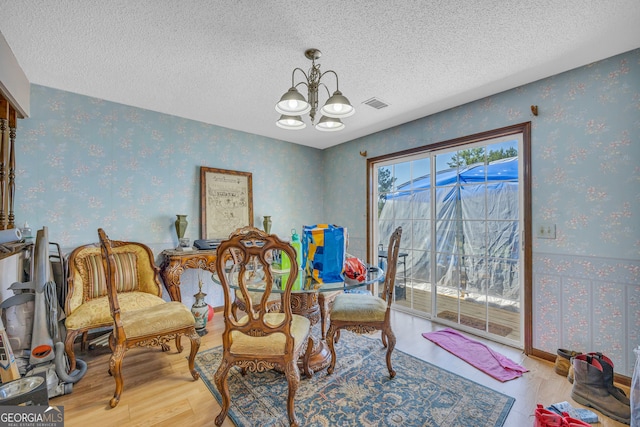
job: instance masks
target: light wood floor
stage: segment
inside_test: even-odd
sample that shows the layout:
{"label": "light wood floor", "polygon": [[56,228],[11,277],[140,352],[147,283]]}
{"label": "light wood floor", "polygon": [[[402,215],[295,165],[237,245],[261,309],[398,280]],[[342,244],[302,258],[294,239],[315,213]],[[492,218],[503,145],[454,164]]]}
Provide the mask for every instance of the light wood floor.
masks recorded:
{"label": "light wood floor", "polygon": [[[88,371],[84,378],[74,385],[72,393],[51,399],[50,404],[64,407],[65,417],[65,427],[85,426],[212,426],[220,408],[217,402],[201,380],[193,381],[187,368],[188,340],[183,340],[185,348],[182,354],[177,354],[173,345],[169,353],[162,353],[157,349],[132,349],[128,351],[123,364],[125,387],[119,405],[111,410],[108,404],[114,390],[114,381],[107,373],[109,356],[108,349],[100,348],[84,354],[76,349],[77,356],[88,363]],[[477,338],[509,358],[529,369],[521,378],[504,383],[495,380],[422,337],[421,333],[443,329],[440,325],[404,313],[394,312],[393,326],[397,339],[396,349],[400,350],[515,398],[515,403],[505,423],[506,427],[532,426],[534,421],[533,412],[537,402],[547,406],[553,403],[565,401],[576,407],[582,407],[570,399],[571,384],[564,378],[556,374],[550,362],[526,356],[519,350]],[[201,350],[221,345],[222,315],[217,313],[208,326],[209,333],[202,338]],[[603,427],[620,427],[624,425],[600,415],[601,423],[595,425]],[[232,422],[227,418],[222,426],[233,426]]]}

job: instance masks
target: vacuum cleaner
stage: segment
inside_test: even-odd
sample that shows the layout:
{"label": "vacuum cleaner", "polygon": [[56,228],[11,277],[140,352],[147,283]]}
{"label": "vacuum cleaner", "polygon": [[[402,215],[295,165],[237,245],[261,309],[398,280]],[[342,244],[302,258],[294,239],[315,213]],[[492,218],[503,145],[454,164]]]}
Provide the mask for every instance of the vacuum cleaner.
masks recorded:
{"label": "vacuum cleaner", "polygon": [[[49,398],[71,393],[73,384],[77,382],[86,374],[87,364],[81,360],[76,360],[77,369],[69,373],[69,365],[64,348],[63,340],[65,333],[61,332],[64,328],[62,321],[64,314],[58,299],[56,283],[53,279],[52,269],[49,252],[48,230],[46,226],[42,230],[38,230],[32,256],[31,281],[23,283],[14,283],[9,287],[17,294],[7,299],[0,305],[0,308],[8,309],[15,306],[22,308],[15,311],[18,315],[22,314],[22,318],[14,319],[17,324],[29,325],[28,315],[32,312],[32,324],[29,349],[23,351],[23,355],[15,354],[25,377],[36,375],[45,376]],[[25,342],[29,337],[25,336],[16,338],[18,342]],[[29,303],[33,308],[29,310]],[[25,332],[30,328],[26,327]]]}

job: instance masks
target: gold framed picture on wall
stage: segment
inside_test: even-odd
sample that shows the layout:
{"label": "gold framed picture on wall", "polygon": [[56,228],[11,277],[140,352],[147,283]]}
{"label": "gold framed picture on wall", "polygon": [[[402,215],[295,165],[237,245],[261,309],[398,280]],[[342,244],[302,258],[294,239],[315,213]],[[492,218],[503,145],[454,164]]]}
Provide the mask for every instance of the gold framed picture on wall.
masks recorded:
{"label": "gold framed picture on wall", "polygon": [[200,167],[201,223],[201,239],[226,239],[230,233],[239,228],[253,224],[252,181],[252,174],[248,172],[235,171],[205,167]]}

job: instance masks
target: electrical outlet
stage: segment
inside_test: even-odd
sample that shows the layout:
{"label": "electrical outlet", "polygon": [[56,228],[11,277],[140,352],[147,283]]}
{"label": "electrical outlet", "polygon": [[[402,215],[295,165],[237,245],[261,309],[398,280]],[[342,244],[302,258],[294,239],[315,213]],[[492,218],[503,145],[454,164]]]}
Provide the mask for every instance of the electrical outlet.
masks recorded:
{"label": "electrical outlet", "polygon": [[538,238],[549,239],[556,239],[556,224],[546,223],[539,223],[536,228],[536,235]]}

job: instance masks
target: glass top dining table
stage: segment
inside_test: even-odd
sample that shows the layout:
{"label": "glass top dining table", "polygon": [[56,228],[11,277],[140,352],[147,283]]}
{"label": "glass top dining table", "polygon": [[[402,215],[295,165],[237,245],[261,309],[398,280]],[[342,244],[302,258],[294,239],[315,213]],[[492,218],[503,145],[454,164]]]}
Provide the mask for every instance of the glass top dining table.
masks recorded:
{"label": "glass top dining table", "polygon": [[[327,282],[318,280],[311,275],[311,273],[302,268],[298,270],[298,276],[292,287],[292,293],[315,293],[322,292],[347,291],[367,286],[384,280],[385,275],[383,270],[376,266],[367,266],[367,271],[366,278],[361,281],[354,280],[345,276],[343,281],[335,281]],[[260,268],[256,269],[247,268],[245,272],[245,282],[249,291],[261,292],[265,290],[264,272]],[[282,270],[271,268],[273,279],[271,293],[284,293],[284,288],[288,279],[289,273]],[[237,279],[237,267],[226,270],[226,274],[230,275],[230,287],[234,289],[238,289]],[[217,277],[217,273],[212,274],[213,282],[220,283]]]}

